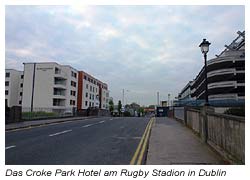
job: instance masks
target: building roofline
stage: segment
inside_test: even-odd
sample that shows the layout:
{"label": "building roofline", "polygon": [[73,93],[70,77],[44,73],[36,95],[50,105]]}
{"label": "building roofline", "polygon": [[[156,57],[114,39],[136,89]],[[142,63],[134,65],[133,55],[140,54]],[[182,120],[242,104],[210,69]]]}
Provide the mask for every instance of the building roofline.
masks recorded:
{"label": "building roofline", "polygon": [[60,64],[56,62],[50,62],[52,61],[48,62],[23,62],[23,64],[36,64],[34,63],[39,64],[55,64],[60,65]]}
{"label": "building roofline", "polygon": [[69,65],[62,65],[60,66],[69,67],[73,69],[78,72],[78,70],[73,67]]}
{"label": "building roofline", "polygon": [[191,83],[194,81],[189,81],[184,87],[184,89],[183,87],[180,93],[180,94],[187,90],[190,85],[191,87]]}
{"label": "building roofline", "polygon": [[12,70],[20,72],[24,72],[25,71],[18,70],[11,68],[6,68],[5,71],[8,70]]}
{"label": "building roofline", "polygon": [[81,72],[89,76],[95,80],[101,83],[102,83],[102,84],[107,86],[107,83],[105,83],[98,79],[86,72],[82,70],[77,72]]}
{"label": "building roofline", "polygon": [[35,64],[33,63],[40,64],[56,64],[63,67],[69,67],[75,70],[75,71],[79,71],[78,70],[71,66],[66,64],[67,65],[56,63],[58,62],[25,62],[22,64]]}

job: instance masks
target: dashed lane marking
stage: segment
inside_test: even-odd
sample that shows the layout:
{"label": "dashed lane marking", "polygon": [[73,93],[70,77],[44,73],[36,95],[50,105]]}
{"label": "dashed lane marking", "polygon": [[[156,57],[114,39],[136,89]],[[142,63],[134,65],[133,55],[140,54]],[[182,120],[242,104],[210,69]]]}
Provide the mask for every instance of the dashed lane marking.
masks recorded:
{"label": "dashed lane marking", "polygon": [[66,130],[64,131],[63,131],[56,133],[48,135],[51,137],[58,135],[59,135],[73,131],[71,130]]}
{"label": "dashed lane marking", "polygon": [[88,124],[81,127],[85,128],[88,127],[95,125],[96,124]]}
{"label": "dashed lane marking", "polygon": [[13,145],[11,146],[5,147],[5,150],[12,149],[10,148],[15,148],[17,146]]}

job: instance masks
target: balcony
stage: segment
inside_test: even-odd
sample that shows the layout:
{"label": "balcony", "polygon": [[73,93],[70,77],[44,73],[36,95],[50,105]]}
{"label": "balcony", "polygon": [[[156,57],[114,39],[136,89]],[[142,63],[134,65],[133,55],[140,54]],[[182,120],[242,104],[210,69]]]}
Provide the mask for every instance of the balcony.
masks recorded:
{"label": "balcony", "polygon": [[67,79],[67,74],[60,69],[59,68],[55,68],[55,77],[66,79]]}
{"label": "balcony", "polygon": [[53,106],[62,107],[66,106],[65,105],[65,99],[63,99],[53,98]]}
{"label": "balcony", "polygon": [[66,90],[62,88],[54,88],[53,93],[54,97],[55,95],[56,97],[61,99],[65,99]]}
{"label": "balcony", "polygon": [[59,77],[55,77],[54,80],[54,87],[64,89],[66,89],[66,84],[67,80],[64,78]]}

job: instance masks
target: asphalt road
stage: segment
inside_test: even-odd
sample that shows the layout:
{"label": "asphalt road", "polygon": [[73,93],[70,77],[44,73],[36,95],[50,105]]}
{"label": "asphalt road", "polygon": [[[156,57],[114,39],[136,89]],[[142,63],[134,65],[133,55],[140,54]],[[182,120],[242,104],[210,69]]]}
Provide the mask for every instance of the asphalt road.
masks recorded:
{"label": "asphalt road", "polygon": [[5,153],[5,161],[6,165],[87,165],[113,165],[120,164],[125,165],[129,164],[135,151],[148,122],[150,118],[139,117],[105,117],[101,118],[96,118],[82,121],[70,122],[34,128],[15,131],[10,132],[6,132],[5,138],[6,142]]}

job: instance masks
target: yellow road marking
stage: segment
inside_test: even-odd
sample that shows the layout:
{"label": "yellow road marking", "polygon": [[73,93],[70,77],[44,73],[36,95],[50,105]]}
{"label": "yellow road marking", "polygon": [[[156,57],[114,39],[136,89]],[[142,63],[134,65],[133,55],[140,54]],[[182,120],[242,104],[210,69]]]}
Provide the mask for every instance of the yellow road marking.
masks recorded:
{"label": "yellow road marking", "polygon": [[134,165],[140,151],[144,141],[145,141],[145,137],[147,136],[148,132],[149,131],[151,126],[150,125],[152,124],[153,118],[151,118],[147,125],[146,129],[145,130],[138,146],[135,152],[131,161],[130,160],[130,165]]}
{"label": "yellow road marking", "polygon": [[152,119],[149,126],[146,137],[145,138],[141,151],[137,162],[137,165],[141,165],[142,163],[143,158],[145,151],[147,147],[149,137],[152,125],[154,121],[154,118],[152,118]]}

